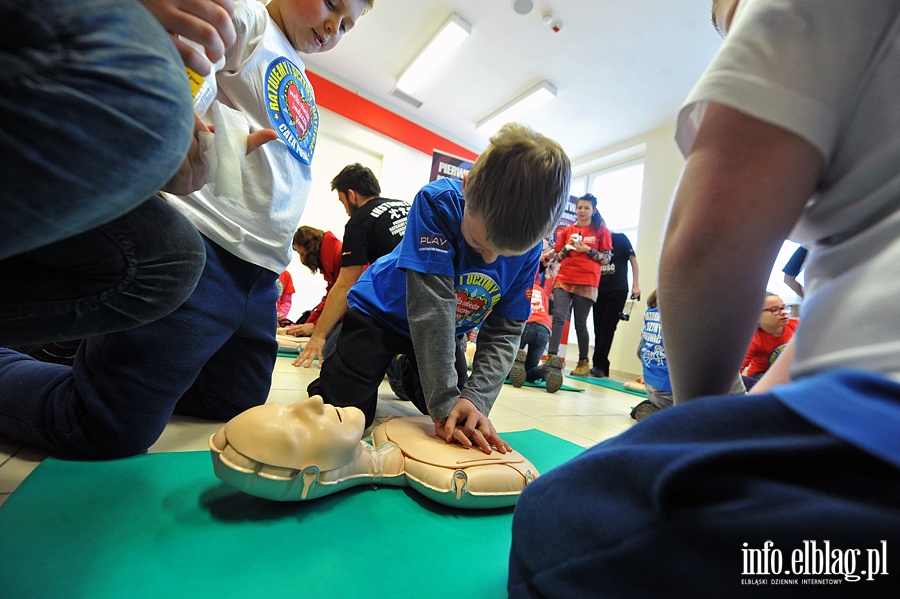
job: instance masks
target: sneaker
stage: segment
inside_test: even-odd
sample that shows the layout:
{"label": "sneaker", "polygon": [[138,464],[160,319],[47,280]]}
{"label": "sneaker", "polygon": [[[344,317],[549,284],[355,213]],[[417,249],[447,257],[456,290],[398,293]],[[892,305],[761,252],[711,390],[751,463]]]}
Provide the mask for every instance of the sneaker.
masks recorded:
{"label": "sneaker", "polygon": [[519,349],[514,364],[509,374],[509,378],[512,385],[517,388],[522,387],[526,380],[526,371],[525,367],[526,351],[523,349]]}
{"label": "sneaker", "polygon": [[563,364],[561,359],[556,355],[549,355],[544,365],[544,379],[546,383],[546,388],[548,393],[555,393],[561,388],[563,380],[562,372]]}
{"label": "sneaker", "polygon": [[607,378],[608,376],[607,372],[600,368],[591,368],[589,375],[590,377],[599,378]]}
{"label": "sneaker", "polygon": [[586,377],[590,375],[590,370],[589,361],[586,359],[579,359],[576,367],[571,373],[573,376]]}
{"label": "sneaker", "polygon": [[661,409],[648,400],[644,400],[634,407],[630,414],[632,418],[639,422],[647,417],[660,411]]}

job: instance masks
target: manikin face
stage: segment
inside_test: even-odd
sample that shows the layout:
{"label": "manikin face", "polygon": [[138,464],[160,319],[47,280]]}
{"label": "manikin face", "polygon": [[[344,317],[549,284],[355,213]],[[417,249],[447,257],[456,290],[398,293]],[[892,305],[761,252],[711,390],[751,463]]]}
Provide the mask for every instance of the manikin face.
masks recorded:
{"label": "manikin face", "polygon": [[291,405],[266,404],[252,408],[238,415],[226,424],[224,431],[228,444],[241,454],[263,464],[299,470],[312,465],[318,466],[321,472],[339,468],[351,462],[361,450],[360,442],[365,426],[364,414],[356,407],[343,408],[325,404],[320,396],[314,396]]}
{"label": "manikin face", "polygon": [[359,19],[366,7],[364,0],[272,0],[267,6],[268,12],[296,50],[308,54],[328,51],[336,46],[344,34],[352,28]]}

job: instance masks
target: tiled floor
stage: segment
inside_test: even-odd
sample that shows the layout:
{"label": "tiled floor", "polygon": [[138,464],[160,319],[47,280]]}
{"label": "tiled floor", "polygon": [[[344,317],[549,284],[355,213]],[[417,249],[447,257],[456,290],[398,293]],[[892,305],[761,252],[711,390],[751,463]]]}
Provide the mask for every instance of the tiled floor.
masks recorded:
{"label": "tiled floor", "polygon": [[[505,384],[490,415],[492,422],[499,431],[538,429],[584,447],[588,447],[624,431],[635,422],[629,415],[631,408],[640,401],[640,397],[565,377],[564,385],[586,390],[582,393],[561,390],[555,394],[548,394],[544,389],[524,387],[518,389]],[[0,506],[46,455],[34,448],[0,437]],[[174,417],[159,440],[150,448],[150,452],[207,450],[207,438],[220,427],[221,423]],[[308,369],[292,367],[290,358],[277,358],[269,402],[289,404],[306,397],[306,385],[318,375],[318,367]],[[385,381],[380,388],[376,425],[389,416],[419,415],[418,411],[412,404],[398,400]]]}

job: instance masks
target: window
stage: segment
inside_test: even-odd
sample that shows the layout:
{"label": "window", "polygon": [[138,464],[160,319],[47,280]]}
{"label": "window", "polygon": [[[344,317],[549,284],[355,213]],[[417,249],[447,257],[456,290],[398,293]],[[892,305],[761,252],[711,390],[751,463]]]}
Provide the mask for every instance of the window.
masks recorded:
{"label": "window", "polygon": [[[789,287],[784,282],[784,274],[782,270],[785,266],[799,245],[791,241],[785,241],[773,265],[767,286],[767,290],[778,295],[787,303],[794,303],[799,304],[802,299]],[[802,269],[796,280],[802,285],[805,285]]]}
{"label": "window", "polygon": [[626,234],[634,247],[636,246],[642,194],[644,164],[643,159],[589,174],[586,181],[587,189],[598,199],[598,208],[611,231]]}

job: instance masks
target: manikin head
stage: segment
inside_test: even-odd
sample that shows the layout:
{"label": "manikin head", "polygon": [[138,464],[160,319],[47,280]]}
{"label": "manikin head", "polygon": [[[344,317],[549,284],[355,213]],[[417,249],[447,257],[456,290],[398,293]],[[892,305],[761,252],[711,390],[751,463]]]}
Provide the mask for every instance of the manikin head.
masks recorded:
{"label": "manikin head", "polygon": [[364,415],[359,409],[352,407],[344,408],[325,404],[320,396],[314,396],[290,405],[266,404],[248,409],[228,422],[214,437],[215,446],[222,448],[228,444],[238,453],[257,462],[271,466],[301,470],[309,466],[318,466],[320,471],[332,470],[344,466],[352,461],[361,450],[360,442],[364,429]]}

